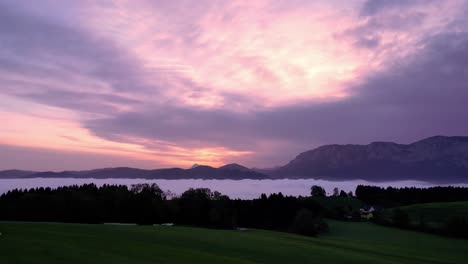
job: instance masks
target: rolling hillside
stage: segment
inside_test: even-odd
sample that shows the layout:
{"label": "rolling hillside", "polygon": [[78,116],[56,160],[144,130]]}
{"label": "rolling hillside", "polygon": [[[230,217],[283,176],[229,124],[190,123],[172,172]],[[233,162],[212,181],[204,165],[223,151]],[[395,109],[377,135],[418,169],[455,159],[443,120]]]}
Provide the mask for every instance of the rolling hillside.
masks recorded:
{"label": "rolling hillside", "polygon": [[150,263],[278,263],[392,263],[465,263],[468,240],[460,240],[378,226],[370,223],[350,223],[330,221],[331,233],[318,238],[311,238],[284,233],[255,230],[244,231],[216,230],[182,227],[59,224],[23,223],[0,223],[0,259],[2,263],[45,263],[49,264],[60,263],[95,263],[106,264],[133,263],[137,264]]}
{"label": "rolling hillside", "polygon": [[[451,217],[468,217],[468,201],[462,201],[460,202],[432,203],[418,204],[400,207],[397,208],[407,213],[411,224],[414,225],[418,225],[423,220],[425,224],[430,227],[437,228],[444,226]],[[395,209],[388,209],[383,212],[383,217],[390,220],[392,216]]]}

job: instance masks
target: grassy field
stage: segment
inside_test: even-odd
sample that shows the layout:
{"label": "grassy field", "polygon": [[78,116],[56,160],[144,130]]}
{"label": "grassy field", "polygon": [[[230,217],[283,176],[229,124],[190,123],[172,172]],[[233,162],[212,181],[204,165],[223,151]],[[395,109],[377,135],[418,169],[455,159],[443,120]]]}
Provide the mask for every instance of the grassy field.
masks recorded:
{"label": "grassy field", "polygon": [[378,226],[370,223],[348,223],[331,221],[331,233],[319,238],[310,238],[284,233],[255,230],[245,232],[182,227],[122,226],[100,225],[18,223],[0,223],[0,264],[18,263],[97,263],[101,264],[138,263],[299,263],[457,263],[467,263],[468,240],[458,240]]}
{"label": "grassy field", "polygon": [[[463,216],[468,217],[468,201],[462,202],[434,203],[421,204],[417,204],[408,206],[398,207],[402,210],[408,214],[410,221],[412,225],[418,225],[422,218],[426,225],[432,227],[437,228],[445,225],[450,217],[455,216]],[[393,215],[393,210],[389,209],[384,211],[383,216],[388,219],[391,219]]]}

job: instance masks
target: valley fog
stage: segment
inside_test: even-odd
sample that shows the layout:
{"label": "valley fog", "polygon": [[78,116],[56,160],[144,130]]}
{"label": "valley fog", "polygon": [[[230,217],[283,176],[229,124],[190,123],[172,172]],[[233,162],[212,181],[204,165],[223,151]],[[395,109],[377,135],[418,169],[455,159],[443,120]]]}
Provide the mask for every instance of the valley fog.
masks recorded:
{"label": "valley fog", "polygon": [[346,192],[352,191],[353,193],[358,185],[370,185],[384,187],[417,187],[424,188],[436,186],[468,186],[468,184],[437,184],[419,181],[402,181],[380,182],[372,182],[363,180],[343,181],[332,181],[309,179],[293,180],[289,179],[275,180],[201,180],[197,179],[175,180],[169,180],[129,179],[96,179],[50,178],[31,178],[29,179],[0,179],[0,194],[16,188],[27,189],[39,187],[49,187],[54,188],[62,186],[79,185],[91,183],[101,186],[105,184],[118,185],[125,185],[129,186],[140,183],[157,183],[163,191],[170,191],[178,195],[190,188],[207,188],[218,191],[229,196],[231,198],[237,198],[248,199],[257,198],[263,193],[268,194],[281,192],[285,195],[300,196],[298,195],[306,196],[310,194],[310,187],[313,185],[319,185],[325,188],[330,195],[335,187]]}

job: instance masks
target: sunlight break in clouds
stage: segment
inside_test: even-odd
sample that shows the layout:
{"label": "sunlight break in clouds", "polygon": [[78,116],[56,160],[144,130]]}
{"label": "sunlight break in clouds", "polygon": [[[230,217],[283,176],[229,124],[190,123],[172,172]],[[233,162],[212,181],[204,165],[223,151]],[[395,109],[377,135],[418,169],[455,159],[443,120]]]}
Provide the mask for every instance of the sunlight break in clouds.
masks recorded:
{"label": "sunlight break in clouds", "polygon": [[[186,21],[184,15],[178,16],[169,15],[165,9],[149,9],[150,3],[135,5],[134,1],[119,1],[115,6],[95,7],[94,11],[96,19],[88,25],[104,36],[111,38],[137,55],[145,67],[150,70],[168,72],[178,76],[184,80],[171,83],[175,89],[166,89],[165,96],[173,98],[183,104],[207,107],[224,107],[229,94],[238,94],[262,101],[261,107],[273,107],[278,104],[291,103],[297,100],[338,98],[345,95],[341,82],[352,78],[354,73],[365,61],[359,60],[360,52],[351,52],[350,43],[338,41],[334,38],[333,33],[343,31],[353,21],[353,16],[343,16],[346,10],[336,9],[326,4],[308,5],[308,9],[298,6],[289,7],[283,3],[284,8],[271,3],[259,1],[251,2],[236,1],[228,2],[207,1],[205,9],[195,8],[194,21]],[[260,106],[259,104],[249,105],[242,104],[242,110]],[[173,11],[187,12],[179,8]],[[164,2],[163,6],[173,6]]]}
{"label": "sunlight break in clouds", "polygon": [[[172,88],[164,91],[164,95],[181,103],[205,107],[224,107],[227,94],[237,94],[263,101],[262,104],[242,105],[243,110],[250,107],[273,107],[279,104],[290,104],[298,101],[317,100],[332,100],[347,96],[346,83],[380,67],[396,56],[405,57],[420,47],[418,42],[429,32],[436,32],[446,25],[448,17],[454,15],[456,4],[444,4],[412,7],[402,12],[398,9],[390,10],[376,17],[363,16],[359,11],[359,1],[328,2],[308,1],[290,4],[279,1],[210,1],[198,3],[188,2],[183,7],[162,0],[160,9],[153,2],[117,1],[114,5],[96,6],[91,10],[93,14],[88,26],[99,35],[111,38],[137,55],[142,64],[148,70],[169,73],[167,78]],[[373,49],[362,49],[366,43],[376,42]],[[183,80],[173,80],[171,75],[176,75]],[[441,13],[436,17],[431,15]]]}
{"label": "sunlight break in clouds", "polygon": [[[466,94],[460,85],[466,76],[457,70],[463,68],[464,45],[467,41],[466,1],[392,1],[388,0],[324,1],[148,1],[113,0],[103,1],[66,1],[45,0],[40,2],[0,0],[0,120],[4,125],[0,130],[0,144],[21,147],[23,152],[29,148],[124,157],[111,166],[132,166],[136,160],[143,162],[145,167],[188,166],[193,163],[217,166],[229,162],[242,162],[249,166],[271,166],[283,164],[299,152],[325,143],[367,143],[374,140],[412,141],[429,135],[463,133],[468,129],[452,121],[451,109],[459,109]],[[438,118],[420,111],[418,102],[425,106],[439,107]],[[430,85],[443,83],[446,90],[442,93]],[[418,126],[388,126],[392,124],[412,123]],[[414,78],[419,72],[428,73],[426,78]],[[376,127],[381,130],[377,138]]]}

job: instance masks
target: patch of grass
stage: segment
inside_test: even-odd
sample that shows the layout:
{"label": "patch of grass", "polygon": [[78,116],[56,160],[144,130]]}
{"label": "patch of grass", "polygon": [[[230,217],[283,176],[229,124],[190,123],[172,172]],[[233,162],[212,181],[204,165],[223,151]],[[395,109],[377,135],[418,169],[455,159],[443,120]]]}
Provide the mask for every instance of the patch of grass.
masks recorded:
{"label": "patch of grass", "polygon": [[466,263],[465,253],[468,248],[468,241],[452,239],[426,234],[384,227],[368,223],[357,223],[329,221],[331,233],[318,238],[311,238],[285,233],[257,230],[243,232],[226,230],[215,230],[196,228],[178,227],[128,226],[22,223],[0,223],[0,264],[18,263],[97,263],[101,264],[110,263],[114,264],[125,263],[303,263]]}

